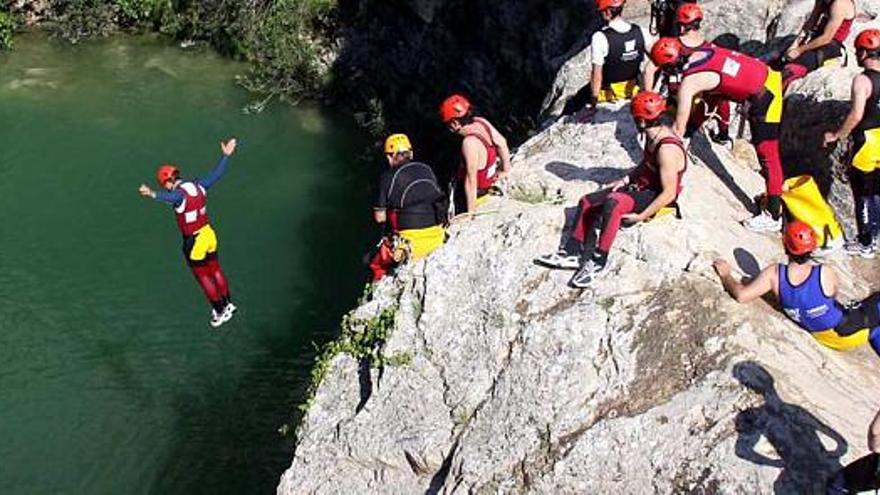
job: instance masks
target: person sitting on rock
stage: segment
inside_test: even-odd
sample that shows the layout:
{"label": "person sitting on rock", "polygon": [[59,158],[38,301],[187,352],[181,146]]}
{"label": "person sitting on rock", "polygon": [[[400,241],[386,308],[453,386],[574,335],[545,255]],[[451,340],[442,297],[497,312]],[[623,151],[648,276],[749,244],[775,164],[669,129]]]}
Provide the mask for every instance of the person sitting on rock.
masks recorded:
{"label": "person sitting on rock", "polygon": [[403,134],[393,134],[386,139],[384,149],[389,168],[381,175],[378,199],[373,211],[375,222],[388,227],[388,235],[384,236],[370,265],[374,281],[380,280],[395,266],[405,259],[418,260],[427,256],[442,245],[445,239],[445,227],[448,203],[431,167],[423,163],[414,161],[414,152],[409,138]]}
{"label": "person sitting on rock", "polygon": [[474,213],[477,207],[488,197],[496,182],[507,175],[511,171],[510,152],[506,138],[487,120],[474,114],[470,101],[464,96],[456,94],[445,99],[440,107],[440,117],[450,131],[462,137],[461,150],[462,160],[456,176],[456,185],[454,189],[455,213]]}
{"label": "person sitting on rock", "polygon": [[814,8],[803,26],[801,31],[784,55],[785,64],[783,70],[783,88],[787,89],[792,82],[803,77],[833,60],[844,56],[846,52],[844,44],[849,34],[856,15],[856,9],[854,0],[815,0]]}
{"label": "person sitting on rock", "polygon": [[851,349],[868,342],[880,356],[880,293],[875,293],[859,303],[845,307],[835,299],[838,288],[838,279],[832,267],[810,263],[810,256],[817,247],[816,235],[810,226],[800,221],[794,221],[787,225],[783,238],[783,243],[790,263],[773,264],[763,269],[757,277],[745,284],[732,276],[730,264],[726,260],[719,258],[714,263],[714,267],[726,291],[740,303],[751,302],[771,292],[777,297],[786,315],[820,343],[835,350]]}
{"label": "person sitting on rock", "polygon": [[[721,98],[707,95],[701,100],[693,105],[693,110],[684,136],[688,137],[701,126],[713,115],[717,116],[718,126],[718,132],[708,135],[712,140],[720,144],[729,144],[730,102]],[[704,17],[702,8],[696,3],[682,3],[678,8],[675,14],[676,24],[679,30],[677,35],[682,47],[683,56],[687,57],[697,49],[712,47],[711,43],[704,38],[700,31],[701,24]],[[646,64],[643,78],[646,88],[655,88],[657,84],[657,67],[650,58]],[[666,87],[670,95],[675,95],[680,85],[678,80],[667,81]]]}
{"label": "person sitting on rock", "polygon": [[763,62],[735,51],[716,46],[695,49],[689,55],[677,38],[662,38],[652,47],[651,60],[671,77],[681,77],[681,83],[677,93],[678,105],[673,129],[680,137],[685,135],[694,99],[701,95],[721,98],[742,104],[749,103],[748,117],[754,146],[765,178],[767,196],[766,209],[744,223],[749,230],[760,232],[779,232],[782,227],[782,200],[783,172],[779,149],[779,139],[783,106],[781,74]]}
{"label": "person sitting on rock", "polygon": [[577,269],[570,282],[573,287],[585,288],[606,268],[609,252],[622,221],[633,224],[649,219],[663,208],[675,203],[681,190],[681,179],[687,167],[687,159],[683,142],[661,120],[667,108],[665,99],[658,92],[646,91],[638,94],[632,101],[631,113],[639,129],[646,134],[644,157],[640,165],[625,176],[599,191],[585,195],[580,201],[573,230],[570,237],[557,252],[537,258],[536,263],[555,268]]}
{"label": "person sitting on rock", "polygon": [[825,133],[824,146],[846,138],[852,131],[854,140],[849,177],[854,200],[858,236],[857,241],[847,245],[847,251],[851,254],[873,259],[880,225],[880,29],[867,29],[859,34],[855,41],[856,56],[859,64],[866,70],[854,78],[851,87],[851,106],[847,117],[836,131]]}
{"label": "person sitting on rock", "polygon": [[868,448],[871,453],[854,461],[841,470],[828,482],[826,495],[845,495],[880,490],[880,412],[879,410],[868,429]]}
{"label": "person sitting on rock", "polygon": [[581,121],[592,115],[598,103],[615,101],[632,98],[639,90],[638,80],[642,63],[645,59],[647,48],[653,40],[641,26],[627,22],[622,15],[626,0],[597,0],[597,7],[606,25],[592,35],[590,50],[592,66],[589,88],[590,92],[590,100],[585,113],[581,115]]}

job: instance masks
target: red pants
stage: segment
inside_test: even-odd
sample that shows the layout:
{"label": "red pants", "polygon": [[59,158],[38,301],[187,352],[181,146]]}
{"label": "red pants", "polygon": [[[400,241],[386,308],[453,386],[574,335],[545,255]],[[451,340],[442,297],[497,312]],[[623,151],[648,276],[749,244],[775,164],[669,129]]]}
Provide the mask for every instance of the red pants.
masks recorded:
{"label": "red pants", "polygon": [[369,266],[372,273],[372,281],[377,282],[387,275],[397,264],[394,260],[391,248],[385,240],[378,246],[376,254],[372,258]]}
{"label": "red pants", "polygon": [[583,196],[580,201],[575,225],[571,237],[583,244],[585,253],[592,249],[597,249],[605,254],[609,252],[619,230],[622,216],[629,213],[643,211],[657,196],[656,192],[647,190],[641,191],[634,191],[620,190],[613,193],[609,188]]}
{"label": "red pants", "polygon": [[216,310],[218,306],[222,306],[221,301],[229,299],[229,288],[227,280],[219,264],[216,254],[209,254],[204,262],[191,263],[190,267],[193,274],[209,301]]}

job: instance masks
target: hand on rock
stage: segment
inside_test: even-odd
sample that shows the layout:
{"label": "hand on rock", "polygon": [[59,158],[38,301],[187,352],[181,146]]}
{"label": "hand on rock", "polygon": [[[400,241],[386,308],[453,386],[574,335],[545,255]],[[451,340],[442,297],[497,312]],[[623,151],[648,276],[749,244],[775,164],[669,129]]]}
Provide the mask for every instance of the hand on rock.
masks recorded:
{"label": "hand on rock", "polygon": [[721,277],[725,277],[730,275],[731,271],[731,266],[726,260],[719,258],[713,262],[713,267],[718,275]]}
{"label": "hand on rock", "polygon": [[830,144],[837,142],[839,140],[839,136],[833,132],[825,132],[823,140],[823,148],[828,148]]}
{"label": "hand on rock", "polygon": [[640,214],[632,213],[622,215],[621,220],[629,225],[633,225],[638,223],[644,220]]}

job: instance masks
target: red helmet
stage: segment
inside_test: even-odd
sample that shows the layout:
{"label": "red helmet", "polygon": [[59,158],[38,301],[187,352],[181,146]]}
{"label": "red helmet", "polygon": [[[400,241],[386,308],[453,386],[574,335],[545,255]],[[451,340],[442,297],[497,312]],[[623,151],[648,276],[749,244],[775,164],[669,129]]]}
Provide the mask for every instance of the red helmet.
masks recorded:
{"label": "red helmet", "polygon": [[799,221],[795,221],[788,224],[785,231],[783,242],[786,250],[789,254],[796,255],[803,255],[808,254],[814,250],[817,246],[817,242],[816,235],[812,228],[806,223]]}
{"label": "red helmet", "polygon": [[463,117],[468,114],[471,108],[471,104],[467,98],[459,94],[454,94],[443,101],[440,107],[440,114],[441,120],[445,123],[447,123],[454,119]]}
{"label": "red helmet", "polygon": [[678,38],[672,37],[663,37],[654,43],[650,53],[651,59],[655,65],[662,68],[677,64],[682,55],[682,45]]}
{"label": "red helmet", "polygon": [[677,22],[681,25],[688,25],[703,19],[703,12],[701,7],[695,3],[684,3],[677,9]]}
{"label": "red helmet", "polygon": [[665,98],[661,94],[651,91],[642,91],[633,98],[631,104],[631,112],[634,118],[649,121],[653,121],[659,118],[667,109]]}
{"label": "red helmet", "polygon": [[619,7],[623,7],[625,3],[625,0],[597,0],[597,9],[601,12],[607,10],[611,8]]}
{"label": "red helmet", "polygon": [[180,176],[179,170],[176,166],[169,164],[162,164],[157,170],[156,174],[156,178],[159,184],[163,185],[169,180],[176,180]]}
{"label": "red helmet", "polygon": [[862,31],[856,38],[854,44],[856,50],[863,49],[861,50],[874,51],[880,49],[880,30],[875,28],[871,28]]}

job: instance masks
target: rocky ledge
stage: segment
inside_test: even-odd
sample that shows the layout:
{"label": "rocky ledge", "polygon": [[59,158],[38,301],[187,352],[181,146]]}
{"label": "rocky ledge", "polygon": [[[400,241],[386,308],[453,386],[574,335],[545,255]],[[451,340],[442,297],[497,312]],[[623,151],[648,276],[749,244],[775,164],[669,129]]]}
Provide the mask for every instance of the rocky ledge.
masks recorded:
{"label": "rocky ledge", "polygon": [[[710,266],[718,254],[734,259],[743,274],[755,274],[758,267],[784,258],[778,236],[751,233],[739,225],[763,185],[750,156],[739,157],[697,135],[690,144],[691,164],[684,178],[683,219],[662,218],[621,233],[612,254],[609,274],[592,288],[581,292],[566,287],[571,272],[549,271],[531,263],[536,255],[556,249],[565,212],[581,195],[622,174],[640,158],[637,134],[625,106],[602,108],[591,126],[558,119],[517,149],[507,197],[492,200],[474,221],[452,227],[450,242],[426,261],[409,266],[377,286],[370,301],[353,311],[354,321],[393,314],[393,328],[380,351],[386,356],[406,356],[381,368],[366,369],[347,353],[334,358],[299,429],[295,457],[277,493],[648,493],[820,493],[829,474],[865,452],[865,428],[880,405],[880,360],[868,348],[841,354],[819,346],[768,301],[739,306],[724,293]],[[814,150],[821,132],[835,125],[854,69],[822,69],[795,87],[786,110],[788,150]],[[877,289],[878,262],[835,256],[827,261],[842,274],[842,295],[855,300]],[[777,29],[796,29],[797,22],[784,18],[804,5],[773,13],[767,2],[755,2],[776,19]],[[851,217],[845,186],[831,188],[844,219]],[[749,2],[708,3],[723,8]]]}

